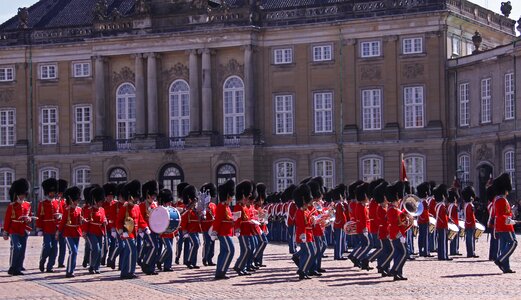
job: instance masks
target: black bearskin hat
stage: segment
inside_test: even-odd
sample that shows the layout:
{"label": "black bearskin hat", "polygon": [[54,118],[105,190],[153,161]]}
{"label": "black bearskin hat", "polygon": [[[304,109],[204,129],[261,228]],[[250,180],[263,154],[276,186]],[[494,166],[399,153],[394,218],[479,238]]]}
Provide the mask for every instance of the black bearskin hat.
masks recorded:
{"label": "black bearskin hat", "polygon": [[256,185],[257,193],[257,201],[259,201],[261,199],[266,199],[267,195],[266,194],[266,185],[263,183],[259,183]]}
{"label": "black bearskin hat", "polygon": [[161,189],[157,197],[158,201],[160,205],[164,205],[170,202],[173,202],[173,196],[172,192],[168,189]]}
{"label": "black bearskin hat", "polygon": [[439,185],[433,189],[433,194],[436,201],[437,202],[442,202],[443,200],[448,198],[448,194],[447,187],[445,184],[441,184]]}
{"label": "black bearskin hat", "polygon": [[180,198],[182,198],[182,193],[184,188],[189,185],[189,184],[185,182],[182,182],[178,184],[176,188],[177,193],[177,197]]}
{"label": "black bearskin hat", "polygon": [[62,179],[58,179],[57,182],[57,192],[60,193],[64,193],[65,191],[68,187],[68,182],[66,180]]}
{"label": "black bearskin hat", "polygon": [[463,189],[461,195],[462,193],[462,198],[463,198],[465,202],[472,202],[470,201],[476,197],[476,196],[474,188],[472,186],[468,186]]}
{"label": "black bearskin hat", "polygon": [[52,192],[57,192],[57,180],[54,178],[48,178],[42,182],[42,188],[44,192],[44,195],[47,195]]}
{"label": "black bearskin hat", "polygon": [[79,201],[81,197],[81,191],[78,187],[74,186],[67,189],[66,190],[63,195],[66,201],[66,204],[69,205],[74,201]]}
{"label": "black bearskin hat", "polygon": [[152,180],[147,182],[142,185],[142,193],[143,197],[155,195],[157,195],[159,190],[158,184],[156,180]]}
{"label": "black bearskin hat", "polygon": [[311,192],[308,185],[306,184],[301,184],[294,190],[293,194],[293,198],[297,207],[301,208],[307,205],[312,199]]}
{"label": "black bearskin hat", "polygon": [[398,200],[398,198],[397,183],[392,184],[394,185],[388,185],[385,189],[385,198],[388,200],[386,201],[393,202]]}
{"label": "black bearskin hat", "polygon": [[383,203],[385,199],[385,194],[388,184],[386,181],[382,181],[381,183],[376,186],[373,190],[373,197],[377,203]]}
{"label": "black bearskin hat", "polygon": [[320,186],[319,182],[318,182],[314,180],[310,180],[307,184],[309,186],[311,193],[311,194],[314,199],[319,198],[323,195],[321,186]]}
{"label": "black bearskin hat", "polygon": [[503,195],[512,190],[512,185],[510,175],[507,173],[503,173],[497,177],[493,180],[493,185],[496,192],[496,195]]}
{"label": "black bearskin hat", "polygon": [[104,189],[98,186],[96,187],[95,187],[90,191],[91,197],[93,202],[96,203],[104,201],[105,197]]}
{"label": "black bearskin hat", "polygon": [[192,185],[187,185],[183,190],[182,195],[183,203],[186,205],[190,204],[192,201],[193,200],[197,198],[197,192],[196,188]]}
{"label": "black bearskin hat", "polygon": [[114,183],[107,183],[103,185],[103,189],[106,196],[113,195],[111,196],[116,196],[117,192],[116,193],[117,187],[118,186]]}
{"label": "black bearskin hat", "polygon": [[368,190],[369,184],[365,182],[363,182],[363,183],[357,186],[355,190],[356,199],[360,202],[365,200],[367,196],[367,192]]}
{"label": "black bearskin hat", "polygon": [[242,180],[236,187],[236,199],[239,200],[250,196],[253,192],[253,184],[248,180]]}
{"label": "black bearskin hat", "polygon": [[123,198],[128,200],[132,197],[136,202],[138,201],[140,197],[141,187],[140,181],[136,180],[132,180],[131,182],[127,183],[124,187],[122,191],[122,196],[125,197]]}
{"label": "black bearskin hat", "polygon": [[291,184],[284,190],[280,196],[282,202],[287,202],[294,199],[293,197],[294,193],[294,192],[297,187],[295,184]]}
{"label": "black bearskin hat", "polygon": [[235,183],[233,180],[229,179],[223,184],[218,187],[219,200],[220,202],[224,202],[226,201],[228,197],[232,197],[235,196]]}
{"label": "black bearskin hat", "polygon": [[217,189],[215,185],[216,184],[210,183],[205,183],[202,187],[201,185],[200,192],[203,193],[207,193],[211,196],[209,197],[215,198],[217,194]]}
{"label": "black bearskin hat", "polygon": [[354,199],[356,199],[356,196],[355,191],[356,187],[361,184],[364,183],[362,180],[357,180],[349,185],[348,190],[348,198],[349,200]]}
{"label": "black bearskin hat", "polygon": [[429,196],[430,190],[430,186],[428,182],[423,182],[416,187],[417,193],[416,193],[419,198],[425,198]]}

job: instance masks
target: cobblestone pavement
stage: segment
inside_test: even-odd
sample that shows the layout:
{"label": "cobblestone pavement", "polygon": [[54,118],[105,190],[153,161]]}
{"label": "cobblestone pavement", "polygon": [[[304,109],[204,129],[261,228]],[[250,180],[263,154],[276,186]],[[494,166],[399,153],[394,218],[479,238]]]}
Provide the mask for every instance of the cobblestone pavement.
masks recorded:
{"label": "cobblestone pavement", "polygon": [[[294,299],[346,299],[350,297],[369,299],[492,299],[521,299],[521,250],[517,250],[511,258],[511,268],[520,272],[515,274],[503,274],[493,262],[488,261],[488,246],[485,234],[477,244],[477,253],[481,258],[471,259],[459,256],[452,261],[438,261],[433,258],[422,258],[407,262],[404,269],[404,274],[410,280],[394,283],[392,279],[380,277],[376,270],[364,271],[354,268],[349,261],[332,261],[332,248],[325,252],[329,257],[324,259],[323,266],[328,271],[322,277],[303,281],[297,281],[296,268],[291,261],[285,245],[279,244],[269,244],[265,254],[265,267],[250,276],[237,277],[233,271],[228,273],[232,279],[223,281],[213,281],[215,267],[202,267],[198,270],[190,270],[183,266],[174,265],[174,272],[162,273],[156,276],[145,276],[138,270],[139,278],[134,280],[119,280],[119,272],[103,267],[100,275],[90,275],[80,264],[77,269],[75,278],[66,279],[64,268],[53,274],[40,273],[37,268],[41,245],[41,237],[30,237],[25,264],[27,269],[25,276],[11,276],[7,274],[9,255],[9,242],[0,241],[0,299],[200,299],[271,299],[275,298]],[[81,252],[78,259],[81,264],[82,256]],[[239,249],[236,244],[236,256]],[[463,247],[460,252],[466,253]],[[83,248],[82,240],[79,248]]]}

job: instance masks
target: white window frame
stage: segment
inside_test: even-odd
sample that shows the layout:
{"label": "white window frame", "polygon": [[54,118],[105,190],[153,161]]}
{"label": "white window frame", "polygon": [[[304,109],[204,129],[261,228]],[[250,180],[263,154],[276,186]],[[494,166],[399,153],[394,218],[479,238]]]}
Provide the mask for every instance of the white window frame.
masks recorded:
{"label": "white window frame", "polygon": [[413,54],[418,54],[423,53],[423,38],[421,37],[412,37],[408,38],[404,38],[402,41],[402,53],[406,55]]}
{"label": "white window frame", "polygon": [[[121,167],[114,167],[110,169],[109,170],[108,177],[108,181],[111,182],[126,182],[128,179],[128,171]],[[115,178],[121,178],[121,180],[116,180],[118,181],[110,180]]]}
{"label": "white window frame", "polygon": [[425,112],[424,105],[425,101],[424,88],[423,86],[411,86],[407,87],[404,87],[403,91],[404,117],[405,128],[423,128],[425,125]]}
{"label": "white window frame", "polygon": [[425,162],[425,158],[423,155],[415,154],[411,154],[404,157],[406,169],[407,178],[410,183],[411,187],[415,187],[424,181],[426,172],[425,167],[426,166]]}
{"label": "white window frame", "polygon": [[291,160],[280,160],[274,163],[274,179],[275,183],[274,186],[276,187],[277,191],[281,192],[285,190],[288,186],[295,183],[296,173],[296,163]]}
{"label": "white window frame", "polygon": [[313,176],[315,177],[319,176],[323,178],[324,182],[324,186],[330,189],[334,188],[335,184],[335,167],[334,159],[328,158],[318,158],[313,161]]}
{"label": "white window frame", "polygon": [[237,135],[242,134],[245,129],[245,88],[243,80],[237,76],[229,76],[223,84],[223,117],[224,115],[223,124],[223,129],[224,135]]}
{"label": "white window frame", "polygon": [[15,179],[15,173],[13,169],[7,168],[0,168],[0,203],[6,202],[10,202],[10,198],[9,191],[11,187],[12,183]]}
{"label": "white window frame", "polygon": [[462,154],[460,154],[458,158],[458,166],[461,167],[461,168],[463,172],[461,176],[461,180],[465,182],[469,182],[470,180],[470,155],[466,153]]}
{"label": "white window frame", "polygon": [[73,169],[73,181],[74,185],[78,187],[82,191],[84,190],[83,189],[91,184],[91,168],[88,166],[78,166]]}
{"label": "white window frame", "polygon": [[382,89],[365,89],[361,91],[362,113],[362,124],[363,130],[381,130],[382,108]]}
{"label": "white window frame", "polygon": [[[58,144],[59,130],[59,118],[58,107],[42,107],[40,111],[40,118],[41,144],[44,145],[54,145]],[[54,113],[54,122],[52,119]]]}
{"label": "white window frame", "polygon": [[457,36],[454,36],[453,35],[451,45],[452,43],[452,55],[458,57],[462,55],[462,49],[461,45],[462,43],[461,38]]}
{"label": "white window frame", "polygon": [[312,47],[312,51],[313,61],[316,62],[331,61],[333,57],[333,48],[331,44],[327,44],[323,45],[317,45]]}
{"label": "white window frame", "polygon": [[285,64],[289,64],[293,63],[293,48],[289,47],[290,48],[281,48],[273,49],[273,60],[275,65]]}
{"label": "white window frame", "polygon": [[73,62],[72,65],[72,69],[73,77],[75,78],[90,77],[92,72],[91,62],[85,61],[81,62]]}
{"label": "white window frame", "polygon": [[57,79],[58,77],[58,65],[55,63],[52,63],[48,64],[43,64],[39,65],[40,77],[41,80],[50,80]]}
{"label": "white window frame", "polygon": [[[137,113],[136,102],[136,91],[135,86],[131,83],[127,82],[122,84],[117,88],[116,93],[116,140],[126,140],[133,139],[135,135],[136,125],[136,117]],[[132,88],[134,92],[132,95],[131,90],[127,92],[123,93],[122,88]],[[123,109],[123,111],[119,110]]]}
{"label": "white window frame", "polygon": [[371,155],[369,156],[365,156],[360,159],[362,180],[369,182],[373,180],[383,178],[383,158],[379,156]]}
{"label": "white window frame", "polygon": [[279,135],[292,134],[294,133],[294,103],[292,94],[287,94],[283,95],[274,95],[275,120],[275,134]]}
{"label": "white window frame", "polygon": [[314,124],[314,133],[333,133],[333,109],[334,101],[333,92],[329,91],[325,91],[321,92],[313,92]]}
{"label": "white window frame", "polygon": [[188,135],[190,130],[190,85],[184,80],[180,79],[175,81],[170,85],[169,92],[169,137],[184,137]]}
{"label": "white window frame", "polygon": [[40,194],[42,198],[44,196],[44,192],[42,188],[41,187],[42,182],[47,179],[52,177],[58,180],[60,178],[59,175],[59,169],[54,167],[43,167],[45,168],[41,168],[39,173],[40,175],[40,185],[39,183],[40,190]]}
{"label": "white window frame", "polygon": [[481,100],[480,103],[480,116],[481,116],[480,120],[482,124],[491,123],[492,119],[491,102],[492,101],[491,96],[491,84],[492,79],[490,78],[486,78],[481,80],[480,89]]}
{"label": "white window frame", "polygon": [[511,149],[510,149],[504,152],[504,171],[510,175],[512,186],[512,190],[516,190],[515,177],[515,151]]}
{"label": "white window frame", "polygon": [[470,114],[469,110],[470,102],[470,96],[469,83],[461,83],[459,86],[459,123],[460,127],[470,126]]}
{"label": "white window frame", "polygon": [[360,57],[365,58],[373,57],[377,57],[381,56],[381,41],[377,40],[373,41],[365,41],[360,43]]}
{"label": "white window frame", "polygon": [[74,140],[76,144],[81,144],[90,143],[92,139],[92,105],[76,105],[73,107],[74,111],[74,128],[73,132],[74,136]]}
{"label": "white window frame", "polygon": [[514,74],[512,73],[506,73],[505,76],[504,85],[505,83],[505,120],[511,120],[515,118],[515,85]]}
{"label": "white window frame", "polygon": [[10,66],[3,66],[5,67],[0,67],[0,82],[9,82],[14,81],[16,76],[15,72],[15,68]]}
{"label": "white window frame", "polygon": [[0,147],[7,147],[15,145],[16,137],[16,110],[13,108],[2,108],[0,111]]}
{"label": "white window frame", "polygon": [[475,47],[472,41],[471,42],[470,40],[466,42],[466,47],[467,51],[466,55],[472,55],[475,48]]}

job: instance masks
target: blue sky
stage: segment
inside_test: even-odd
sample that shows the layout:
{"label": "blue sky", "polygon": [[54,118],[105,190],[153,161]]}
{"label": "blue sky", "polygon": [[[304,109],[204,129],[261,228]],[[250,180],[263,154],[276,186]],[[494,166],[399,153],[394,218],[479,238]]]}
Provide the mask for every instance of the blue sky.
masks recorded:
{"label": "blue sky", "polygon": [[[0,23],[4,22],[13,16],[15,16],[19,7],[23,7],[30,6],[39,0],[2,0],[3,3],[0,7]],[[481,6],[485,7],[494,11],[500,14],[500,3],[507,0],[470,0],[473,2]],[[512,12],[510,16],[511,19],[518,20],[521,16],[521,1],[517,0],[510,0],[512,4],[513,8]]]}

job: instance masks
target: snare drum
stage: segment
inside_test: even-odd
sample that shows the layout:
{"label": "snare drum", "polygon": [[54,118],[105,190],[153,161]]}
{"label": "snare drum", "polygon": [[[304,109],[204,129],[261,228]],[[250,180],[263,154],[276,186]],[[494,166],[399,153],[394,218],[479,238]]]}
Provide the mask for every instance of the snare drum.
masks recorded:
{"label": "snare drum", "polygon": [[462,238],[466,237],[465,236],[465,222],[461,220],[458,221],[459,231],[460,229],[459,236]]}
{"label": "snare drum", "polygon": [[429,217],[429,233],[433,234],[436,228],[436,219],[433,217]]}
{"label": "snare drum", "polygon": [[475,239],[478,240],[481,235],[482,235],[485,230],[485,226],[482,224],[478,222],[476,222],[476,229],[474,235]]}
{"label": "snare drum", "polygon": [[448,223],[448,236],[447,234],[448,240],[453,240],[456,236],[457,238],[458,232],[459,234],[459,229],[457,225],[453,223]]}
{"label": "snare drum", "polygon": [[166,233],[171,233],[175,231],[179,227],[180,223],[180,216],[179,212],[176,208],[170,207],[159,206],[152,211],[149,218],[149,223],[150,229],[154,232],[159,234]]}

